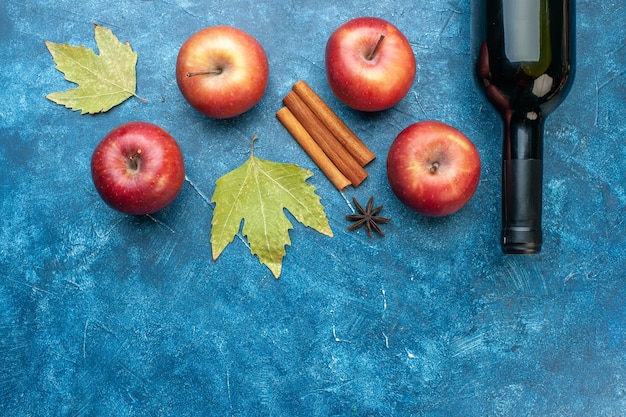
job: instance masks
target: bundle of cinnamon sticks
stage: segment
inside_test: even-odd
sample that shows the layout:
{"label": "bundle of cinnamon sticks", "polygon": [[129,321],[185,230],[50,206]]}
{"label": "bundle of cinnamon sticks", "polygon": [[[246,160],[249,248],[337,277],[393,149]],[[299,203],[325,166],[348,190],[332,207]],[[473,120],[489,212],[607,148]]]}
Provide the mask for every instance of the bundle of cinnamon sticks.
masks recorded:
{"label": "bundle of cinnamon sticks", "polygon": [[283,100],[285,106],[277,112],[276,116],[337,189],[341,191],[350,185],[357,186],[367,178],[367,173],[363,167],[375,159],[375,155],[307,84],[302,80],[297,82]]}

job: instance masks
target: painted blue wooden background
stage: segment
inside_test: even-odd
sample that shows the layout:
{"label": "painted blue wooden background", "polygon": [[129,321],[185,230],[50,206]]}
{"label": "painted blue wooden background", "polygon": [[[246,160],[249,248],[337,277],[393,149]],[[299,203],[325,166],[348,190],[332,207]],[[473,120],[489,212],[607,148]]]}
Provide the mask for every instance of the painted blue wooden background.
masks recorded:
{"label": "painted blue wooden background", "polygon": [[[468,1],[312,0],[257,1],[7,0],[0,5],[0,416],[626,416],[626,6],[623,1],[578,1],[576,79],[568,99],[547,119],[545,132],[544,249],[538,256],[504,256],[499,248],[501,121],[475,88],[470,73],[470,6]],[[309,182],[316,186],[336,237],[331,239],[295,223],[279,281],[249,253],[244,240],[236,238],[216,262],[211,260],[210,237],[214,181],[246,160],[252,134],[259,134],[254,153],[264,159],[298,164],[315,172]],[[476,195],[464,209],[447,219],[427,219],[410,212],[395,199],[385,180],[385,157],[391,141],[405,126],[422,119],[437,119],[461,129],[476,143],[483,161],[482,177]],[[127,217],[106,207],[91,184],[89,161],[95,145],[115,126],[133,120],[151,121],[167,129],[182,145],[189,179],[174,204],[150,218]],[[173,70],[179,46],[196,30],[212,24],[230,24],[250,32],[265,46],[272,70],[267,93],[259,105],[241,117],[225,121],[211,121],[190,108],[177,89]],[[400,105],[380,114],[363,114],[348,109],[334,98],[324,78],[325,39],[344,21],[360,15],[375,15],[391,21],[410,38],[418,64],[414,88]],[[48,101],[44,95],[72,87],[56,69],[43,41],[94,47],[93,23],[104,25],[138,51],[138,93],[149,101],[129,100],[105,114],[83,116]],[[300,79],[306,80],[379,156],[368,168],[370,176],[360,188],[337,192],[274,117],[284,95]],[[345,231],[352,196],[364,203],[372,194],[393,222],[383,227],[388,237],[371,239],[362,231]]]}

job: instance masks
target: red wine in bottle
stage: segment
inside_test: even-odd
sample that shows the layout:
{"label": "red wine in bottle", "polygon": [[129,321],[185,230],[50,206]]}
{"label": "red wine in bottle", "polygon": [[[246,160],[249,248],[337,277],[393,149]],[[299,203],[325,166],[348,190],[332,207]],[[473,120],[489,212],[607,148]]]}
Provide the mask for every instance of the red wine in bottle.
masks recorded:
{"label": "red wine in bottle", "polygon": [[520,254],[539,253],[542,245],[542,184],[543,122],[545,117],[563,101],[573,82],[575,51],[574,27],[575,19],[574,0],[473,0],[472,17],[473,21],[472,48],[476,76],[481,89],[500,114],[504,122],[504,134],[502,180],[502,247],[505,253]]}

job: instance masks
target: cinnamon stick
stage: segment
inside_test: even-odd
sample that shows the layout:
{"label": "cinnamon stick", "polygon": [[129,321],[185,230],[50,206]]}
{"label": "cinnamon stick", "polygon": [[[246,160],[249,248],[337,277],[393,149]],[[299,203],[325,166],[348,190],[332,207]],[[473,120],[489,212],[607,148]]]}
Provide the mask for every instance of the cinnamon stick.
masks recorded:
{"label": "cinnamon stick", "polygon": [[351,183],[328,157],[307,131],[293,114],[287,107],[282,107],[276,114],[277,117],[294,138],[311,158],[336,188],[341,191],[348,187]]}
{"label": "cinnamon stick", "polygon": [[359,163],[337,139],[325,125],[306,104],[294,91],[290,91],[283,99],[285,105],[298,120],[328,157],[351,183],[355,187],[359,185],[367,178],[368,174]]}
{"label": "cinnamon stick", "polygon": [[376,158],[375,154],[369,149],[323,100],[304,80],[300,80],[291,88],[306,104],[324,124],[352,155],[357,160],[361,166],[365,166]]}

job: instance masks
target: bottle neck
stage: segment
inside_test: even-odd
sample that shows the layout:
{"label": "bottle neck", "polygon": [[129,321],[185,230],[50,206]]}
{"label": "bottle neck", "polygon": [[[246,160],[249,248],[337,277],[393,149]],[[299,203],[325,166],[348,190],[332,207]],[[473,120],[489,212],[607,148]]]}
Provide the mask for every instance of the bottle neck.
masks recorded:
{"label": "bottle neck", "polygon": [[543,118],[541,110],[527,112],[523,114],[516,112],[511,112],[510,116],[505,119],[505,133],[503,153],[503,159],[507,160],[518,159],[542,159],[543,151]]}
{"label": "bottle neck", "polygon": [[522,113],[513,111],[505,119],[505,132],[503,158],[502,207],[502,243],[505,253],[536,253],[540,251],[542,243],[541,221],[542,213],[542,141],[543,135],[542,116],[540,111]]}

